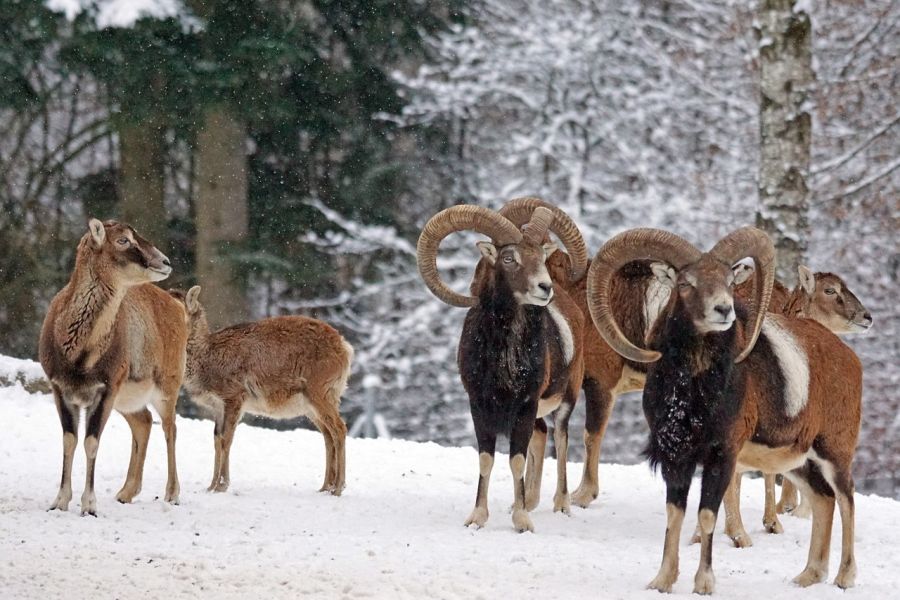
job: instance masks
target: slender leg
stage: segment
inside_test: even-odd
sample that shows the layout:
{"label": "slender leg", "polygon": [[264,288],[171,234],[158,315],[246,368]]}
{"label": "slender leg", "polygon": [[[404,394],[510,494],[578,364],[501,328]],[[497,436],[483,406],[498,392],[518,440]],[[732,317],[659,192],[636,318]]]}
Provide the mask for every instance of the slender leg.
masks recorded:
{"label": "slender leg", "polygon": [[63,431],[63,460],[60,486],[57,497],[48,510],[56,510],[67,511],[72,497],[72,484],[71,479],[74,454],[77,443],[78,427],[80,414],[78,407],[71,407],[65,403],[59,390],[54,386],[54,398]]}
{"label": "slender leg", "polygon": [[146,407],[134,413],[121,413],[129,424],[132,434],[132,449],[128,472],[125,483],[115,497],[121,503],[130,503],[136,495],[140,493],[142,486],[143,469],[152,425],[152,415]]}
{"label": "slender leg", "polygon": [[570,501],[567,484],[567,460],[568,438],[568,424],[575,400],[575,393],[567,392],[566,398],[556,412],[554,419],[554,438],[557,454],[557,486],[554,498],[554,512],[562,512],[570,515]]}
{"label": "slender leg", "polygon": [[807,564],[804,570],[793,580],[798,586],[804,587],[824,581],[827,576],[831,536],[835,501],[833,496],[825,492],[831,492],[831,488],[815,465],[808,461],[803,467],[796,469],[788,474],[799,490],[810,502],[813,513],[811,537]]}
{"label": "slender leg", "polygon": [[776,512],[779,514],[791,513],[797,508],[798,504],[797,488],[786,476],[783,478],[782,487],[781,498],[776,507]]}
{"label": "slender leg", "polygon": [[94,486],[96,459],[101,435],[112,410],[114,402],[114,393],[108,388],[98,403],[87,416],[87,423],[84,444],[86,459],[86,473],[85,488],[81,498],[82,516],[87,515],[97,516],[96,507],[96,497]]}
{"label": "slender leg", "polygon": [[750,547],[753,545],[752,540],[747,532],[743,523],[740,507],[740,491],[743,474],[735,472],[731,483],[725,492],[724,496],[725,518],[725,533],[733,542],[735,547],[742,548]]}
{"label": "slender leg", "polygon": [[224,426],[224,412],[220,409],[215,417],[214,430],[214,466],[212,479],[207,491],[214,491],[219,481],[221,474],[222,452],[222,433]]}
{"label": "slender leg", "polygon": [[662,562],[656,577],[647,585],[648,589],[655,589],[661,592],[670,593],[678,576],[679,564],[679,542],[690,484],[690,477],[688,477],[687,484],[678,486],[667,483],[667,502],[666,506],[667,524]]}
{"label": "slender leg", "polygon": [[764,527],[767,532],[777,534],[783,533],[783,528],[777,516],[775,496],[775,474],[764,474],[765,490],[765,504],[763,520]]}
{"label": "slender leg", "polygon": [[[735,496],[739,498],[739,491],[740,479],[734,474],[734,454],[722,453],[704,465],[698,521],[701,529],[701,551],[700,562],[695,578],[694,593],[706,595],[714,593],[715,579],[712,567],[712,541],[718,510],[726,491],[729,487],[738,488]],[[740,517],[739,503],[735,508],[737,517]]]}
{"label": "slender leg", "polygon": [[845,472],[836,472],[834,486],[838,506],[840,511],[842,527],[842,550],[839,570],[834,582],[839,587],[846,589],[854,586],[857,571],[854,548],[855,520],[854,491],[854,484],[850,470],[846,468]]}
{"label": "slender leg", "polygon": [[598,381],[592,378],[585,377],[583,384],[586,404],[586,418],[584,434],[585,458],[582,480],[579,486],[572,494],[571,498],[573,503],[586,509],[599,493],[599,481],[598,466],[600,458],[601,443],[606,430],[615,400],[610,391],[603,389]]}
{"label": "slender leg", "polygon": [[334,417],[334,424],[332,428],[333,439],[334,441],[333,447],[334,457],[333,461],[335,468],[334,489],[333,494],[337,496],[341,494],[346,485],[346,441],[347,429],[346,424],[336,410]]}
{"label": "slender leg", "polygon": [[230,468],[229,464],[230,448],[233,441],[235,431],[241,415],[241,405],[240,401],[226,399],[225,403],[222,435],[221,444],[221,453],[219,478],[214,489],[215,492],[226,492],[230,484]]}
{"label": "slender leg", "polygon": [[167,480],[165,497],[165,501],[174,504],[179,504],[180,486],[177,473],[176,458],[176,415],[177,389],[174,396],[169,397],[165,403],[160,406],[160,415],[167,448]]}
{"label": "slender leg", "polygon": [[525,484],[524,477],[526,462],[526,454],[534,427],[537,399],[535,398],[524,405],[514,421],[510,435],[510,467],[513,479],[514,495],[512,518],[514,526],[518,532],[535,531],[525,505]]}
{"label": "slender leg", "polygon": [[340,495],[345,486],[345,450],[346,426],[336,409],[331,413],[326,414],[322,417],[323,433],[326,438],[326,478],[327,486],[325,490],[336,496]]}
{"label": "slender leg", "polygon": [[540,418],[535,421],[534,429],[528,447],[525,480],[525,510],[532,511],[538,506],[540,498],[543,465],[547,439],[548,429],[544,419]]}
{"label": "slender leg", "polygon": [[489,516],[487,499],[491,473],[494,462],[494,458],[496,439],[496,433],[486,426],[479,414],[474,409],[472,413],[479,451],[479,478],[477,488],[475,505],[471,513],[464,523],[465,526],[473,525],[477,528],[483,528],[487,521]]}
{"label": "slender leg", "polygon": [[310,419],[323,436],[325,447],[325,471],[323,483],[319,490],[321,492],[333,492],[335,475],[334,454],[334,443],[332,435],[324,420],[315,415],[310,415]]}

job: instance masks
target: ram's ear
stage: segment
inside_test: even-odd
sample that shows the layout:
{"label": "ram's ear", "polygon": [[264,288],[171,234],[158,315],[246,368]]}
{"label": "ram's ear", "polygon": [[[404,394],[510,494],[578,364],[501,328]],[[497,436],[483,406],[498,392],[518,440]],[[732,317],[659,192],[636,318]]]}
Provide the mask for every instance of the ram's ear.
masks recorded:
{"label": "ram's ear", "polygon": [[105,227],[101,221],[95,218],[91,218],[89,221],[89,231],[95,248],[98,249],[102,247],[105,241],[106,236]]}
{"label": "ram's ear", "polygon": [[476,243],[478,248],[481,253],[488,261],[493,266],[496,262],[498,255],[497,249],[492,243],[484,241],[480,241]]}
{"label": "ram's ear", "polygon": [[558,250],[558,245],[553,242],[543,243],[542,247],[544,252],[545,259],[547,258],[552,254]]}
{"label": "ram's ear", "polygon": [[815,277],[813,272],[807,267],[803,265],[798,266],[799,281],[802,288],[807,295],[811,296],[814,294],[816,287]]}
{"label": "ram's ear", "polygon": [[198,298],[201,288],[200,286],[193,286],[188,291],[185,297],[185,306],[190,314],[194,314],[199,310],[200,306]]}
{"label": "ram's ear", "polygon": [[732,270],[734,278],[735,285],[739,285],[748,280],[755,270],[755,266],[751,259],[744,259],[739,261],[732,266]]}
{"label": "ram's ear", "polygon": [[674,289],[677,277],[675,269],[666,263],[658,262],[653,262],[650,266],[653,273],[657,280],[662,284],[667,287]]}

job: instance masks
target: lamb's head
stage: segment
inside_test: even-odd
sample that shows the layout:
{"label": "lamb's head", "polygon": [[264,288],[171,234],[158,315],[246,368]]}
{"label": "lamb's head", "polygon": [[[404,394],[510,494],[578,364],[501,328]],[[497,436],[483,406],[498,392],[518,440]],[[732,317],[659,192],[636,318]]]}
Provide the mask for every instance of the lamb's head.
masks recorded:
{"label": "lamb's head", "polygon": [[[656,278],[676,291],[670,302],[670,310],[679,312],[690,319],[699,334],[729,330],[735,321],[734,300],[734,286],[755,273],[754,288],[749,304],[745,345],[736,358],[739,363],[752,349],[759,334],[774,284],[774,247],[766,233],[751,227],[744,227],[733,232],[721,240],[708,252],[704,253],[682,238],[668,232],[652,229],[634,229],[615,236],[604,245],[592,262],[588,277],[588,305],[597,329],[612,348],[627,358],[641,362],[653,362],[660,357],[660,353],[636,347],[623,335],[611,312],[609,290],[611,278],[624,264],[641,259],[654,261],[651,266]],[[743,260],[749,256],[758,268],[747,269]]]}
{"label": "lamb's head", "polygon": [[198,337],[206,336],[209,330],[205,311],[199,300],[199,295],[202,287],[195,285],[186,292],[178,289],[169,289],[168,293],[183,304],[185,310],[186,318],[189,330],[189,344],[193,341],[197,341]]}
{"label": "lamb's head", "polygon": [[141,236],[129,225],[115,221],[102,222],[96,219],[89,219],[89,230],[83,237],[78,247],[76,261],[83,265],[90,265],[91,270],[111,283],[125,287],[163,280],[171,274],[172,268],[169,259],[150,242]]}
{"label": "lamb's head", "polygon": [[[507,288],[518,304],[545,306],[552,301],[554,293],[552,281],[546,265],[547,259],[558,247],[548,239],[548,232],[557,233],[565,244],[574,243],[559,233],[568,217],[541,206],[535,208],[529,219],[521,228],[498,212],[478,206],[462,205],[449,208],[435,215],[426,225],[419,239],[417,251],[419,270],[427,286],[438,298],[454,306],[472,307],[487,289]],[[438,248],[441,241],[451,233],[463,230],[472,230],[490,237],[492,241],[480,241],[477,245],[482,257],[477,266],[471,289],[471,297],[451,291],[438,275],[436,261]]]}

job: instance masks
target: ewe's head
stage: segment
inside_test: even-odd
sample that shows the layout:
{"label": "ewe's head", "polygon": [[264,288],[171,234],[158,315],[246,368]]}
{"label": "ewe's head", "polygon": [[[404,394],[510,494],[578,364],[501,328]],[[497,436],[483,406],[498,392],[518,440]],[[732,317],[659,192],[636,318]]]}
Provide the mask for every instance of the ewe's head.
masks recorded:
{"label": "ewe's head", "polygon": [[[735,321],[733,296],[735,285],[755,273],[753,293],[750,300],[745,343],[735,362],[741,362],[751,351],[759,334],[774,284],[774,247],[766,233],[751,227],[744,227],[733,232],[718,242],[709,252],[703,253],[679,236],[656,229],[634,229],[615,236],[604,245],[593,260],[588,276],[588,305],[597,329],[611,347],[626,358],[641,362],[654,362],[661,354],[634,346],[622,333],[612,314],[609,295],[610,282],[614,274],[624,265],[635,260],[653,260],[652,269],[658,280],[675,290],[674,302],[692,322],[699,335],[728,330]],[[743,260],[751,257],[758,269],[749,270]]]}
{"label": "ewe's head", "polygon": [[141,236],[129,225],[115,221],[102,222],[96,219],[89,219],[89,230],[82,239],[79,245],[78,260],[91,264],[94,271],[107,277],[118,285],[130,286],[163,280],[171,274],[172,268],[169,259],[150,242]]}
{"label": "ewe's head", "polygon": [[[558,247],[549,240],[548,233],[554,232],[569,249],[584,246],[576,227],[562,211],[542,205],[532,206],[528,219],[521,226],[502,214],[486,208],[461,204],[442,211],[430,219],[419,238],[417,253],[419,269],[425,283],[438,298],[453,306],[472,307],[478,302],[477,297],[491,280],[507,287],[519,304],[545,306],[553,300],[553,286],[546,264],[547,259]],[[482,256],[477,267],[472,289],[473,295],[469,296],[454,292],[440,279],[436,263],[438,247],[443,239],[452,233],[465,230],[472,230],[490,237],[491,242],[483,241],[477,244]],[[579,271],[579,278],[584,272],[585,251],[582,259],[576,260],[572,271]]]}
{"label": "ewe's head", "polygon": [[791,307],[799,316],[814,319],[835,333],[840,334],[864,332],[870,328],[873,322],[872,316],[839,276],[831,273],[814,273],[808,268],[802,265],[798,269],[802,295],[800,305]]}

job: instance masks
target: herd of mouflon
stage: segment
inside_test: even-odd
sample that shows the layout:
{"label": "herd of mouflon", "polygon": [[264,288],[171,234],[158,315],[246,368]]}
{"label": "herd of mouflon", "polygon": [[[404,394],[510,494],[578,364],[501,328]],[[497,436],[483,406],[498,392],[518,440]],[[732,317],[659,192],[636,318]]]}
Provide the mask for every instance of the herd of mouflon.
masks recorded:
{"label": "herd of mouflon", "polygon": [[[688,493],[698,466],[702,468],[700,504],[693,541],[702,545],[694,592],[713,593],[712,538],[720,505],[725,504],[725,533],[738,547],[752,544],[740,518],[739,493],[742,472],[762,470],[766,481],[764,524],[768,532],[782,532],[777,513],[812,514],[812,531],[807,565],[794,581],[804,587],[826,579],[835,501],[841,516],[842,552],[835,584],[843,588],[854,586],[854,486],[851,470],[860,425],[862,372],[858,358],[836,335],[867,331],[873,318],[839,276],[799,267],[799,285],[791,291],[774,279],[775,251],[769,236],[751,226],[735,230],[704,252],[674,233],[648,228],[628,230],[612,238],[591,258],[577,225],[564,211],[538,198],[517,198],[496,211],[475,205],[456,205],[433,216],[424,227],[417,246],[418,269],[428,289],[444,303],[468,309],[459,342],[458,371],[469,398],[479,456],[476,502],[464,524],[483,528],[489,517],[487,496],[498,434],[508,437],[513,487],[512,523],[517,531],[534,531],[529,514],[540,502],[541,476],[551,414],[558,469],[553,511],[570,512],[572,504],[586,508],[599,494],[599,449],[617,395],[643,389],[643,407],[650,431],[646,454],[666,483],[667,524],[661,566],[648,587],[669,593],[678,575],[679,543]],[[323,491],[339,496],[345,485],[345,424],[338,409],[351,371],[353,349],[337,330],[322,321],[301,316],[274,317],[210,331],[197,287],[165,291],[155,285],[173,271],[167,257],[126,223],[91,219],[78,247],[70,281],[52,300],[40,334],[39,357],[51,385],[63,432],[63,464],[59,492],[50,509],[68,510],[72,495],[72,466],[82,412],[85,422],[86,475],[80,513],[96,516],[95,463],[101,434],[113,408],[126,419],[134,440],[126,479],[115,499],[127,504],[139,493],[152,421],[149,404],[159,413],[167,445],[168,471],[165,501],[178,504],[180,489],[176,465],[176,400],[181,387],[213,415],[215,457],[209,491],[225,492],[230,484],[229,456],[236,428],[244,412],[279,419],[307,416],[326,441]],[[442,281],[436,265],[440,242],[450,234],[466,230],[485,235],[468,294],[455,292]],[[569,417],[582,390],[586,404],[584,472],[579,486],[570,494],[566,474]],[[775,503],[775,475],[783,474],[782,499]]]}

